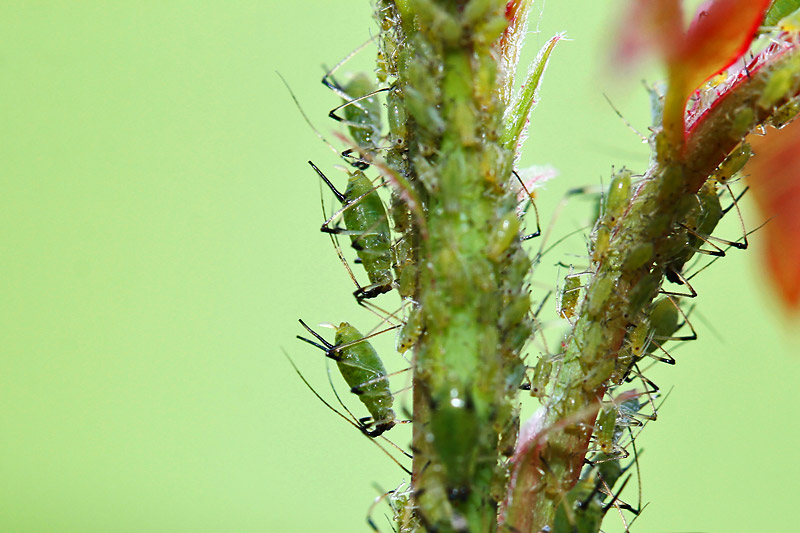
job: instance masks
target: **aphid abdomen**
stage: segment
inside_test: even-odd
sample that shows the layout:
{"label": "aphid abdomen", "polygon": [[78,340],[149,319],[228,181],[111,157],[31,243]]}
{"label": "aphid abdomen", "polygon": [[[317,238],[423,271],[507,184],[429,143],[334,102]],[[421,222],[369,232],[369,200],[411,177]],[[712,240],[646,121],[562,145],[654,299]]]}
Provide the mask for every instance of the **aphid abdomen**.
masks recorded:
{"label": "aphid abdomen", "polygon": [[[351,103],[343,108],[344,116],[348,126],[349,133],[362,150],[377,150],[377,143],[381,136],[381,106],[376,97],[371,96]],[[346,94],[359,98],[363,95],[367,95],[375,91],[375,86],[366,74],[361,73],[350,80],[343,88]]]}
{"label": "aphid abdomen", "polygon": [[363,335],[349,323],[343,322],[336,328],[335,345],[343,347],[337,351],[337,365],[344,379],[358,397],[373,418],[374,429],[367,434],[374,437],[393,427],[396,416],[392,408],[393,398],[390,388],[386,370],[378,354],[369,342],[363,339]]}
{"label": "aphid abdomen", "polygon": [[375,295],[392,290],[392,255],[389,222],[385,207],[378,193],[364,173],[360,171],[356,171],[351,174],[344,196],[349,207],[343,213],[344,223],[350,236],[352,244],[364,268],[373,287],[364,291],[365,294]]}

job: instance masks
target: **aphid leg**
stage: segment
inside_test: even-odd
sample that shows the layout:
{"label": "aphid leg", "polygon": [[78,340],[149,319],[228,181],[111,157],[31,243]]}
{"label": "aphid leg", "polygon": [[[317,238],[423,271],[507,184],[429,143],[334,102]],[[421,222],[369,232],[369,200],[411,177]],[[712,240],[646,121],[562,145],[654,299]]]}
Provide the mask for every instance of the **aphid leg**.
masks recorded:
{"label": "aphid leg", "polygon": [[[688,280],[692,279],[710,266],[717,261],[721,257],[716,257],[704,265],[698,270],[686,278]],[[771,219],[769,219],[750,231],[745,233],[745,238],[759,230],[767,224]],[[726,251],[733,246],[731,245],[726,248]]]}
{"label": "aphid leg", "polygon": [[[676,331],[680,329],[683,325],[687,325],[691,331],[691,335],[675,336],[657,336],[658,340],[663,341],[690,341],[697,340],[698,336],[697,333],[688,317],[688,314],[684,312],[680,305],[671,297],[667,297],[683,318],[684,322],[678,325]],[[690,307],[690,313],[694,307]]]}
{"label": "aphid leg", "polygon": [[349,53],[332,68],[326,72],[321,81],[324,86],[328,88],[341,98],[346,99],[350,98],[344,91],[333,76],[341,67],[375,40],[377,36],[372,36],[367,40]]}
{"label": "aphid leg", "polygon": [[353,97],[344,93],[340,94],[341,98],[348,100],[344,103],[330,110],[328,116],[330,118],[347,126],[361,127],[363,125],[349,121],[347,119],[336,114],[336,112],[349,106],[354,105],[359,108],[362,107],[358,104],[362,101],[382,92],[386,92],[392,89],[389,87],[388,87],[375,90],[361,96],[353,98]]}
{"label": "aphid leg", "polygon": [[[738,202],[749,189],[749,186],[745,187],[738,196],[734,195],[730,187],[729,183],[725,183],[724,185],[732,199],[732,204],[722,211],[723,216],[733,208],[735,208],[741,225],[742,233],[742,237],[736,241],[724,241],[728,245],[742,250],[748,248],[748,242],[747,238],[748,234],[741,211],[738,205]],[[744,242],[739,242],[740,239]]]}
{"label": "aphid leg", "polygon": [[696,253],[718,257],[725,257],[725,251],[710,240],[724,241],[724,242],[729,244],[731,242],[722,239],[706,235],[702,235],[693,229],[684,224],[680,224],[687,232],[715,249],[711,250],[700,248],[695,248],[694,251]]}
{"label": "aphid leg", "polygon": [[[403,484],[402,484],[397,489],[393,489],[385,492],[377,486],[376,487],[382,493],[374,499],[368,509],[366,519],[367,523],[372,530],[377,533],[381,532],[372,518],[372,514],[374,513],[376,507],[382,502],[399,491]],[[388,518],[384,515],[390,523],[390,527],[392,527],[393,531],[396,531]],[[391,501],[389,499],[389,506],[392,507]]]}
{"label": "aphid leg", "polygon": [[[323,398],[321,396],[310,384],[302,374],[292,360],[284,350],[283,352],[297,374],[306,386],[317,398],[321,402],[328,408],[350,424],[357,428],[363,433],[363,429],[355,422],[354,423],[355,418],[352,420],[339,411]],[[369,439],[376,444],[375,445],[406,473],[411,475],[411,471],[404,466],[387,450],[379,443],[373,439]],[[402,451],[402,450],[393,443],[384,438],[384,440],[388,442]]]}
{"label": "aphid leg", "polygon": [[688,281],[688,279],[679,271],[669,266],[668,272],[678,280],[677,284],[686,286],[690,292],[686,293],[677,292],[664,290],[662,287],[658,292],[667,296],[675,296],[680,297],[695,298],[698,294]]}
{"label": "aphid leg", "polygon": [[541,232],[539,212],[534,199],[534,194],[529,190],[524,182],[516,171],[512,169],[513,174],[519,182],[526,195],[526,200],[534,209],[536,220],[536,231],[533,233],[525,235],[519,239],[523,242],[540,236]]}

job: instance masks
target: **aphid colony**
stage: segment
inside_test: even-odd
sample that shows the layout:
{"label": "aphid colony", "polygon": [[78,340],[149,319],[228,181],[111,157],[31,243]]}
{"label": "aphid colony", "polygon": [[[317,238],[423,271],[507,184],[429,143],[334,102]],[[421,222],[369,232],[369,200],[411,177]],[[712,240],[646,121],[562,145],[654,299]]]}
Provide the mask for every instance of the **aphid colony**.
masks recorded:
{"label": "aphid colony", "polygon": [[[340,208],[323,222],[320,231],[330,235],[333,246],[356,287],[354,294],[357,303],[380,315],[382,324],[389,325],[380,331],[364,335],[346,321],[334,326],[335,338],[332,344],[300,319],[300,323],[314,339],[298,336],[302,340],[322,350],[328,358],[334,360],[351,393],[357,396],[370,416],[357,418],[351,415],[351,422],[370,438],[379,437],[397,423],[393,396],[385,366],[369,339],[381,333],[397,329],[397,349],[401,353],[409,349],[422,333],[417,304],[409,300],[405,306],[409,311],[407,319],[401,324],[397,324],[396,313],[385,312],[370,301],[396,288],[404,297],[409,294],[408,284],[413,281],[413,262],[409,256],[409,248],[403,241],[405,229],[402,222],[390,217],[379,191],[385,184],[381,181],[375,183],[366,175],[380,153],[383,161],[385,152],[403,150],[403,121],[398,116],[401,112],[393,89],[377,89],[366,75],[353,76],[344,86],[334,78],[334,73],[349,57],[323,76],[322,83],[340,97],[343,103],[330,111],[329,117],[346,126],[355,145],[339,154],[348,165],[346,189],[342,193],[321,169],[309,160],[310,166],[339,202]],[[360,264],[369,281],[365,286],[359,283],[338,242],[338,236],[347,236],[356,255],[356,263]],[[385,136],[382,130],[383,105],[377,98],[382,93],[386,93],[390,130]],[[382,146],[383,141],[389,141],[390,150]]]}
{"label": "aphid colony", "polygon": [[[396,86],[378,88],[364,75],[353,77],[343,85],[332,76],[341,63],[323,77],[323,83],[343,100],[328,116],[347,127],[354,144],[339,154],[347,164],[348,181],[342,193],[325,172],[309,160],[309,164],[341,206],[323,222],[320,230],[328,235],[356,287],[355,301],[379,315],[386,328],[364,335],[346,321],[334,326],[335,338],[331,343],[301,320],[301,325],[314,338],[297,337],[318,348],[336,363],[341,375],[370,417],[356,417],[337,399],[350,416],[349,421],[370,438],[380,437],[399,422],[386,368],[368,339],[390,330],[396,330],[396,350],[404,354],[425,334],[422,307],[413,300],[417,276],[411,228],[420,223],[414,212],[413,192],[402,183],[408,161],[407,146],[408,101]],[[615,494],[612,489],[628,468],[620,466],[635,438],[634,431],[658,416],[654,400],[660,388],[644,375],[643,360],[675,365],[675,359],[663,346],[670,341],[688,341],[698,338],[679,299],[698,295],[690,283],[690,266],[698,256],[724,257],[728,248],[747,248],[747,235],[742,221],[743,236],[735,242],[711,236],[724,215],[739,205],[730,184],[752,153],[744,142],[721,164],[711,179],[695,194],[686,198],[685,217],[673,227],[670,245],[657,254],[650,243],[639,244],[617,267],[626,273],[654,263],[662,266],[667,280],[681,290],[660,289],[662,277],[643,278],[641,290],[632,289],[630,307],[642,310],[635,322],[631,322],[617,355],[586,376],[582,385],[589,392],[605,383],[609,386],[594,426],[589,466],[577,485],[565,495],[555,519],[553,531],[597,531],[606,512],[612,507],[639,513],[617,497],[628,481],[627,477]],[[590,299],[585,299],[581,276],[594,274],[602,263],[620,261],[610,253],[631,199],[646,185],[646,180],[635,182],[630,171],[623,169],[613,175],[590,236],[589,265],[585,272],[575,272],[572,266],[557,294],[557,315],[571,322],[583,305],[589,313],[598,314],[615,287],[612,279],[597,278]],[[552,376],[557,375],[561,354],[548,354],[546,346],[522,388],[529,389],[532,397],[545,398]],[[505,253],[512,241],[541,235],[536,211],[537,232],[520,238],[520,220],[513,215],[495,229],[488,257],[498,257]],[[341,251],[337,238],[346,234],[369,283],[361,285]],[[398,321],[399,312],[389,313],[376,306],[372,300],[395,289],[403,300],[404,319]],[[373,167],[388,167],[394,180],[389,210],[381,196],[383,177],[374,182],[367,174]],[[441,455],[454,480],[467,452],[454,445]],[[616,393],[617,389],[638,379],[644,389],[632,398],[629,393]],[[465,405],[448,413],[448,405],[436,406],[434,416],[463,416]],[[532,202],[533,196],[514,172],[526,193],[526,203]],[[733,202],[723,209],[721,196],[725,193]],[[650,303],[652,292],[658,291],[662,295]],[[419,179],[425,181],[424,169],[417,169]],[[677,334],[686,325],[691,334]],[[436,438],[440,442],[456,442],[451,438]],[[384,112],[389,129],[383,128]],[[519,312],[528,314],[528,304]]]}

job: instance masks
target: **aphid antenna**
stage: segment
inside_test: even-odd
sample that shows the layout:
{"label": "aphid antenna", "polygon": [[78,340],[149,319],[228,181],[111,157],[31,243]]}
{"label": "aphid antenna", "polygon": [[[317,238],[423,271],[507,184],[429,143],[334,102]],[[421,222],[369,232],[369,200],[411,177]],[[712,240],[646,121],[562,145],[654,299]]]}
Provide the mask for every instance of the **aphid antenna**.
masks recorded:
{"label": "aphid antenna", "polygon": [[311,167],[315,170],[318,175],[322,180],[328,187],[335,196],[340,203],[345,204],[346,200],[345,196],[339,191],[327,177],[313,162],[309,160],[308,162]]}
{"label": "aphid antenna", "polygon": [[[540,245],[540,249],[534,256],[532,262],[532,270],[534,270],[536,266],[540,264],[543,257],[572,236],[586,231],[591,229],[592,225],[586,225],[570,232],[561,237],[551,245],[542,251],[542,247]],[[544,243],[549,236],[548,231],[546,229],[542,243]]]}
{"label": "aphid antenna", "polygon": [[[380,449],[386,455],[405,472],[411,476],[411,471],[399,462],[397,458],[395,457],[379,443],[374,439],[366,435],[362,426],[354,421],[355,417],[352,420],[335,408],[328,402],[313,388],[300,371],[286,351],[281,348],[283,353],[297,374],[309,390],[329,409],[355,427]],[[381,438],[407,455],[408,455],[404,450],[384,437]],[[352,418],[353,414],[344,406],[337,394],[338,400]],[[328,368],[329,379],[330,381],[330,372]]]}
{"label": "aphid antenna", "polygon": [[308,326],[302,319],[298,319],[301,325],[313,336],[320,342],[318,343],[298,335],[297,338],[311,345],[316,347],[325,352],[326,356],[336,360],[338,359],[332,355],[336,347]]}
{"label": "aphid antenna", "polygon": [[335,153],[335,154],[340,155],[339,151],[319,132],[305,112],[298,99],[286,80],[277,70],[276,73],[284,84],[296,106],[305,121],[319,139]]}
{"label": "aphid antenna", "polygon": [[539,263],[539,259],[551,249],[562,242],[567,238],[577,233],[583,232],[587,229],[591,228],[594,223],[580,228],[572,232],[561,238],[555,243],[545,250],[547,244],[555,221],[559,217],[566,206],[569,202],[570,198],[577,195],[586,194],[597,190],[597,186],[583,186],[585,187],[572,188],[567,191],[559,202],[551,217],[548,225],[544,232],[540,245],[539,250],[536,255],[533,262],[534,266]]}
{"label": "aphid antenna", "polygon": [[365,342],[369,339],[386,332],[398,329],[402,325],[393,325],[379,331],[375,331],[365,336],[358,340],[338,345],[334,345],[327,341],[320,335],[308,326],[302,319],[298,319],[301,325],[320,342],[318,343],[304,337],[297,336],[298,339],[303,341],[324,351],[327,357],[335,361],[339,360],[335,354],[346,348]]}
{"label": "aphid antenna", "polygon": [[603,93],[603,96],[615,113],[619,118],[627,127],[630,130],[639,137],[643,144],[649,142],[649,137],[645,136],[640,132],[627,120],[613,103],[606,93]]}

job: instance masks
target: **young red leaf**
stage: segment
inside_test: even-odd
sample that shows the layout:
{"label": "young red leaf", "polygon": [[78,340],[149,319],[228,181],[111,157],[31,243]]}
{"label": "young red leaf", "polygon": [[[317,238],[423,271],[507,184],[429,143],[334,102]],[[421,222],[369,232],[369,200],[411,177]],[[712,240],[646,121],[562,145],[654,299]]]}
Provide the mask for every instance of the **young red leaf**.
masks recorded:
{"label": "young red leaf", "polygon": [[679,49],[677,56],[681,68],[685,73],[690,91],[705,80],[727,68],[741,57],[748,49],[770,3],[770,0],[709,0],[700,6],[687,31],[685,40],[675,44]]}
{"label": "young red leaf", "polygon": [[787,307],[796,311],[800,308],[800,121],[796,121],[780,130],[770,128],[766,136],[751,135],[749,140],[755,154],[745,168],[751,190],[761,211],[765,217],[771,218],[762,231],[765,233],[765,259],[768,272],[782,300]]}

